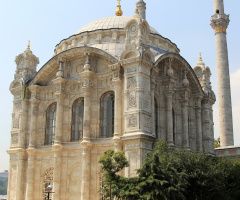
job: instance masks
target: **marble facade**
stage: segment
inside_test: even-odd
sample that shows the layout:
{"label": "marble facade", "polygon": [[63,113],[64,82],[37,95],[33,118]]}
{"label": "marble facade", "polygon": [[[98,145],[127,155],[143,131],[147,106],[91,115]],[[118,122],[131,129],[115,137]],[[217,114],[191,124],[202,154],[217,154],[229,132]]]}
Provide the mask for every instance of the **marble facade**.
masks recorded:
{"label": "marble facade", "polygon": [[[157,31],[150,27],[145,18],[145,7],[140,0],[141,12],[137,12],[131,17],[117,16],[101,19],[103,25],[98,28],[99,23],[96,21],[79,30],[76,34],[60,42],[56,47],[54,56],[37,72],[36,67],[39,62],[38,58],[32,53],[29,46],[23,53],[16,57],[17,67],[14,80],[10,86],[10,90],[14,98],[13,103],[11,138],[11,145],[9,150],[10,160],[8,194],[8,200],[44,200],[44,191],[47,184],[53,185],[52,200],[73,200],[82,199],[86,200],[101,199],[100,189],[102,176],[98,159],[107,149],[113,149],[117,151],[124,150],[130,163],[129,167],[124,170],[123,175],[129,177],[135,176],[136,172],[143,162],[146,152],[151,151],[156,140],[165,140],[169,145],[214,154],[213,144],[214,140],[212,106],[216,100],[210,84],[210,70],[200,59],[194,70],[184,58],[180,56],[178,47],[169,40],[161,36]],[[112,137],[100,137],[100,123],[101,119],[100,106],[101,97],[109,91],[114,92],[114,132]],[[83,136],[77,141],[71,141],[72,112],[73,103],[79,98],[84,98]],[[55,135],[53,144],[45,144],[47,118],[46,114],[49,106],[56,102],[56,114]]]}

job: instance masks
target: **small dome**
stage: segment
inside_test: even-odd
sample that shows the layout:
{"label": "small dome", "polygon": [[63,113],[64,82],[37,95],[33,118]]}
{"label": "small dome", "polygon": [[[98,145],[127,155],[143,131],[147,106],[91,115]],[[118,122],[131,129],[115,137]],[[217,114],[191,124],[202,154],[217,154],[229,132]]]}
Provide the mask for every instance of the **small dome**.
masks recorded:
{"label": "small dome", "polygon": [[[117,29],[123,29],[128,21],[133,18],[125,16],[113,16],[111,17],[107,17],[100,19],[99,19],[88,24],[75,33],[75,35],[85,32],[89,32],[99,30]],[[154,28],[150,27],[150,30],[152,34],[159,34]]]}

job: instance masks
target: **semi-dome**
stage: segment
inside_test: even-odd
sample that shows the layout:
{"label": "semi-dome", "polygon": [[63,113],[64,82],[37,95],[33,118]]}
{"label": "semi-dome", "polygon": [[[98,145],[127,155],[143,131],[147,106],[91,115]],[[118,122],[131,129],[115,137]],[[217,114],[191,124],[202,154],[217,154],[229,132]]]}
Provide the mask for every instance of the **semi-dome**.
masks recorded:
{"label": "semi-dome", "polygon": [[[90,32],[98,30],[118,29],[123,29],[128,21],[131,20],[131,17],[127,16],[109,16],[111,17],[107,17],[96,20],[90,23],[83,27],[74,34],[79,34],[85,32]],[[154,28],[150,27],[150,32],[153,34],[159,34]]]}

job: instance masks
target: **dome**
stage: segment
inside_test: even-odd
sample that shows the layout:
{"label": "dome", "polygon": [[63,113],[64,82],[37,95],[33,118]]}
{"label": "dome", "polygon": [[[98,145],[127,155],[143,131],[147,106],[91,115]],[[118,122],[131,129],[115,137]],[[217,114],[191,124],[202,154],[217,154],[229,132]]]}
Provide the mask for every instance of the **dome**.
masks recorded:
{"label": "dome", "polygon": [[[99,19],[88,24],[75,33],[76,35],[85,32],[89,32],[99,30],[117,29],[123,29],[128,21],[131,19],[132,19],[132,17],[122,16],[110,16],[112,17],[107,17]],[[159,34],[154,28],[150,27],[150,30],[152,34]]]}

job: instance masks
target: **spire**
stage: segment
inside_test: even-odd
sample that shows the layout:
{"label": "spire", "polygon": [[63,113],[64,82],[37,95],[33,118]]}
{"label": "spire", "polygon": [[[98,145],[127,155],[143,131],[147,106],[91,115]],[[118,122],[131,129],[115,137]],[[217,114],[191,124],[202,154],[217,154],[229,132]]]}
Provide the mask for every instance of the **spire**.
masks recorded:
{"label": "spire", "polygon": [[137,3],[138,11],[139,11],[139,15],[140,15],[142,19],[146,19],[146,4],[143,0],[139,0]]}
{"label": "spire", "polygon": [[28,43],[27,48],[30,49],[30,40],[28,40]]}
{"label": "spire", "polygon": [[121,0],[117,0],[118,2],[117,8],[115,12],[115,15],[118,16],[122,16],[123,14],[123,10],[122,12],[121,5],[120,4]]}
{"label": "spire", "polygon": [[199,66],[205,65],[205,64],[202,60],[202,56],[200,51],[199,56],[199,60],[197,64]]}
{"label": "spire", "polygon": [[141,18],[140,14],[139,16],[138,3],[136,3],[136,7],[135,12],[133,16],[133,18]]}

